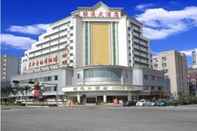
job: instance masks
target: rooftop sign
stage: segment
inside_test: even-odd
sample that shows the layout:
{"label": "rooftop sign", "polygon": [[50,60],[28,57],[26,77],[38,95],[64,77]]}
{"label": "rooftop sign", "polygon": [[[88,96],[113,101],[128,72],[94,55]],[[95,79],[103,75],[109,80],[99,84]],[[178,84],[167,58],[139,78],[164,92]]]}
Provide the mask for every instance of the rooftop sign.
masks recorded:
{"label": "rooftop sign", "polygon": [[93,17],[94,18],[120,18],[121,16],[121,12],[119,11],[80,11],[78,15],[80,17],[84,17],[89,18]]}

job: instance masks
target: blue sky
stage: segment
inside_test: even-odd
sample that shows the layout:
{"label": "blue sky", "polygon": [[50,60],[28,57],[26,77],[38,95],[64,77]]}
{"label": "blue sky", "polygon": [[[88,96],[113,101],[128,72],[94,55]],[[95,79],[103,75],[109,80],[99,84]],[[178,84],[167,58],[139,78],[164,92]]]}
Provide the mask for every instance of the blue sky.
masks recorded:
{"label": "blue sky", "polygon": [[[176,50],[185,52],[187,55],[189,64],[191,64],[191,50],[197,49],[197,43],[196,39],[197,35],[197,1],[195,0],[152,0],[103,0],[103,2],[109,6],[116,7],[122,7],[127,14],[134,17],[144,23],[145,26],[144,31],[145,36],[151,39],[150,45],[153,52],[157,53],[161,51],[176,49]],[[92,6],[98,2],[99,0],[43,0],[1,0],[1,41],[2,53],[6,51],[8,55],[22,56],[25,49],[29,48],[33,42],[35,42],[40,34],[44,32],[48,24],[52,23],[69,15],[71,11],[75,10],[78,6]]]}

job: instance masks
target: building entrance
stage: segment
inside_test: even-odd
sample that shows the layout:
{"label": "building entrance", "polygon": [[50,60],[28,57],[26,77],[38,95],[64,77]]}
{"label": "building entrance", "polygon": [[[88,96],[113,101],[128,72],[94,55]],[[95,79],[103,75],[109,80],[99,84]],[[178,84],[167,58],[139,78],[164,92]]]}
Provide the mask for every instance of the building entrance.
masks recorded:
{"label": "building entrance", "polygon": [[96,102],[96,97],[87,97],[86,100],[87,100],[86,103],[89,104],[95,104]]}

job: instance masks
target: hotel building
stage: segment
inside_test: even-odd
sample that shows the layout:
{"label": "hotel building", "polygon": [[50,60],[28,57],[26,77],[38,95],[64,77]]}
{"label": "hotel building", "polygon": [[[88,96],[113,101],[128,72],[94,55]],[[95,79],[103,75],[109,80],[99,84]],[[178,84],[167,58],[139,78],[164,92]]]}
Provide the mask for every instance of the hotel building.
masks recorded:
{"label": "hotel building", "polygon": [[142,31],[143,24],[133,18],[126,15],[122,8],[111,8],[101,2],[92,7],[80,7],[76,10],[72,12],[70,16],[56,22],[50,25],[45,33],[40,36],[38,41],[32,44],[32,48],[26,51],[25,52],[25,56],[22,58],[21,75],[12,79],[24,80],[26,78],[42,81],[46,77],[55,77],[51,72],[61,71],[55,75],[63,81],[57,81],[61,86],[58,87],[58,93],[65,96],[69,99],[70,98],[75,99],[79,102],[91,102],[100,101],[107,102],[116,97],[122,99],[130,99],[133,94],[136,96],[153,94],[159,92],[160,97],[162,93],[167,87],[167,83],[164,79],[163,73],[151,69],[151,62],[150,55],[149,40],[143,36]]}
{"label": "hotel building", "polygon": [[154,56],[153,57],[153,69],[158,70],[160,70],[164,72],[165,73],[165,77],[169,79],[170,81],[170,92],[173,97],[178,98],[179,95],[188,95],[189,92],[187,84],[187,65],[186,58],[185,54],[179,52],[172,50],[174,51],[168,51],[160,52],[158,55]]}

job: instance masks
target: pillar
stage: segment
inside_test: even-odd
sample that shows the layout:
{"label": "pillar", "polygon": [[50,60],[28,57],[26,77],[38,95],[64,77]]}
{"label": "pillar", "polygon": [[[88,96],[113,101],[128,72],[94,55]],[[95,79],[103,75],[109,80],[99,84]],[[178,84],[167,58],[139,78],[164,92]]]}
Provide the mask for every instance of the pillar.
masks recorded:
{"label": "pillar", "polygon": [[128,96],[127,100],[128,98],[128,101],[130,101],[132,100],[132,96],[129,92]]}
{"label": "pillar", "polygon": [[77,102],[80,103],[80,95],[78,93],[77,98]]}
{"label": "pillar", "polygon": [[105,95],[103,95],[103,103],[107,103],[107,96]]}

